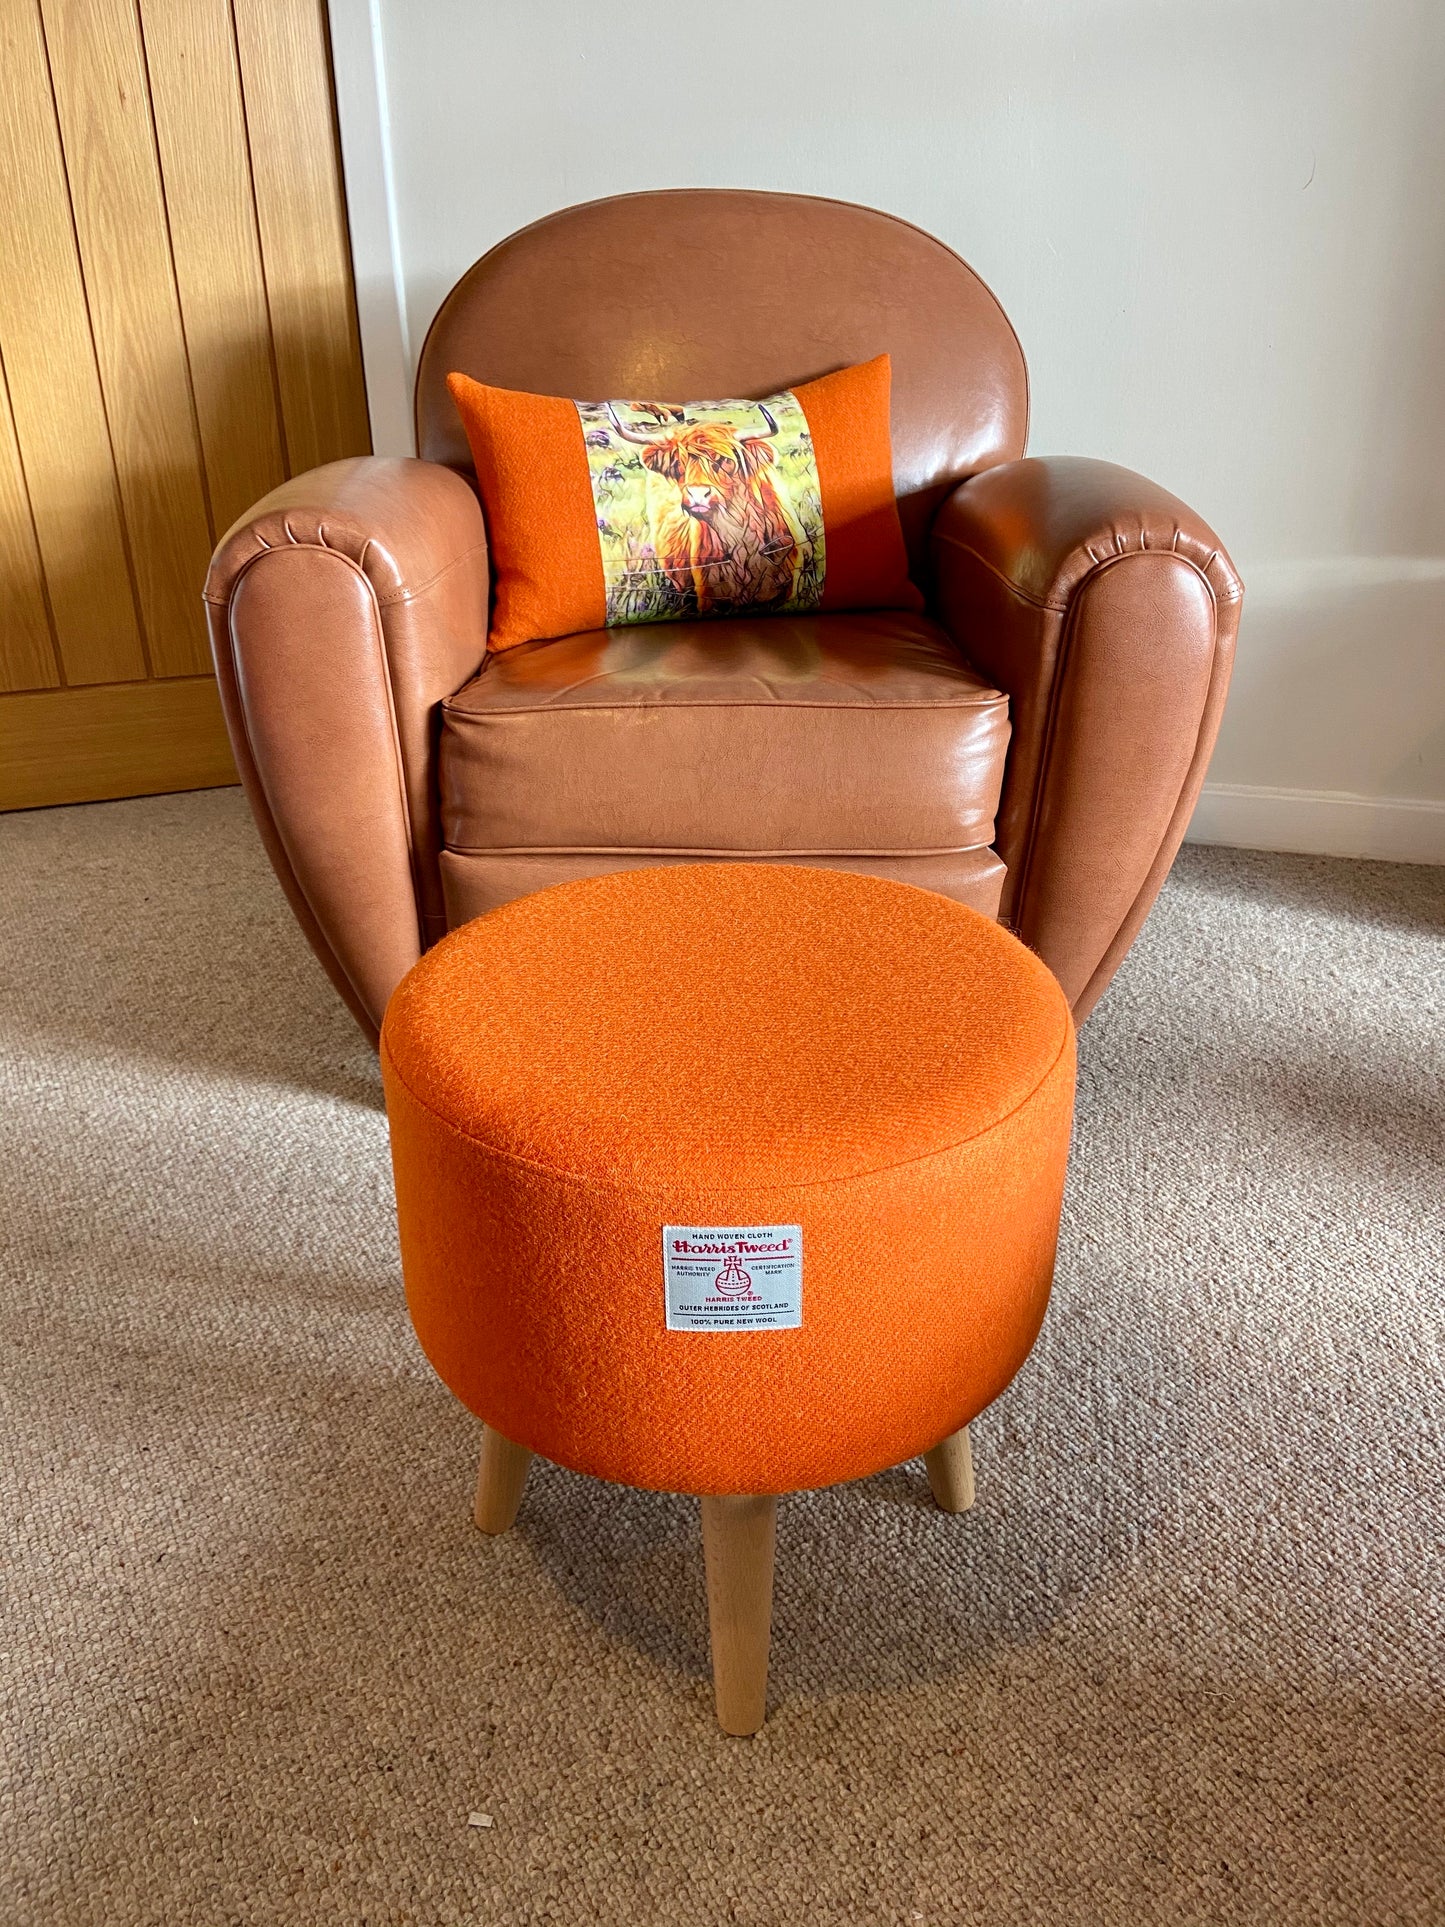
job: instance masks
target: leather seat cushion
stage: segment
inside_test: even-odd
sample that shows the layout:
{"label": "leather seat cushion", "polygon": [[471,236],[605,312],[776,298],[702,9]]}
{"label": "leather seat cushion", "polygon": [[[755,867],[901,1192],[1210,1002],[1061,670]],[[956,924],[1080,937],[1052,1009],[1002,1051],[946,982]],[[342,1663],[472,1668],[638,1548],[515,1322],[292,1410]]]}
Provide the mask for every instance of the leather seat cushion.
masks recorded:
{"label": "leather seat cushion", "polygon": [[515,648],[489,658],[478,676],[444,705],[439,759],[444,842],[451,852],[650,856],[931,857],[985,850],[991,844],[1009,734],[1007,698],[978,677],[939,627],[921,615],[887,612],[688,623],[591,632]]}

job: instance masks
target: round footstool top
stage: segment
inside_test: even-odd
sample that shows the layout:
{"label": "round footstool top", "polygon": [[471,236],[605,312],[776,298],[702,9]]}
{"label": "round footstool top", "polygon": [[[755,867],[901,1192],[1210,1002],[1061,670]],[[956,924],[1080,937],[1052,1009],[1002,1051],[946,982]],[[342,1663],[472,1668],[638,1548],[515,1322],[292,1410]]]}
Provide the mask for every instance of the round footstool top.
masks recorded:
{"label": "round footstool top", "polygon": [[382,1052],[408,1305],[420,1342],[446,1384],[505,1437],[572,1468],[624,1483],[690,1492],[779,1492],[864,1476],[932,1447],[998,1395],[1026,1356],[1041,1322],[1052,1273],[1072,1112],[1074,1035],[1065,996],[1042,962],[986,917],[931,892],[862,875],[781,865],[712,863],[643,869],[560,885],[508,905],[449,934],[406,976],[385,1013]]}

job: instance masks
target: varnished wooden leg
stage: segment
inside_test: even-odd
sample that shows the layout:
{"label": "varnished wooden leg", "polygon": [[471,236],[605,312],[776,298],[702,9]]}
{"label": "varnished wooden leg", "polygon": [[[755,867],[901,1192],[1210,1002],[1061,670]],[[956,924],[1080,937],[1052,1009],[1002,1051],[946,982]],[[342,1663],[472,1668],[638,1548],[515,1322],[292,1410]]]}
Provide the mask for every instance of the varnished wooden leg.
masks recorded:
{"label": "varnished wooden leg", "polygon": [[474,1522],[484,1533],[497,1534],[508,1530],[516,1518],[532,1455],[530,1451],[514,1444],[489,1426],[484,1426],[482,1447],[474,1510]]}
{"label": "varnished wooden leg", "polygon": [[763,1725],[766,1703],[777,1501],[773,1496],[703,1496],[701,1506],[715,1700],[718,1722],[727,1734],[750,1735]]}
{"label": "varnished wooden leg", "polygon": [[974,1479],[968,1428],[964,1426],[925,1455],[925,1462],[933,1495],[939,1508],[949,1513],[960,1513],[973,1506],[975,1494]]}

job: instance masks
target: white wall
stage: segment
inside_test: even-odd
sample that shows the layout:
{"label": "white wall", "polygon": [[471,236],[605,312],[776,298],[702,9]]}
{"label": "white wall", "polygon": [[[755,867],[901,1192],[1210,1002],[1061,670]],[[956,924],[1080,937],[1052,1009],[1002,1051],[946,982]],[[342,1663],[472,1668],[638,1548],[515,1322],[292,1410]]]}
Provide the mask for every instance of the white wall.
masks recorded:
{"label": "white wall", "polygon": [[1016,322],[1032,367],[1035,452],[1091,452],[1148,472],[1192,502],[1226,539],[1248,585],[1236,685],[1194,834],[1211,839],[1445,860],[1445,4],[1440,0],[724,0],[332,0],[333,36],[377,444],[404,446],[411,359],[439,300],[469,262],[514,228],[566,203],[650,185],[743,185],[835,194],[893,210],[940,235],[976,265]]}

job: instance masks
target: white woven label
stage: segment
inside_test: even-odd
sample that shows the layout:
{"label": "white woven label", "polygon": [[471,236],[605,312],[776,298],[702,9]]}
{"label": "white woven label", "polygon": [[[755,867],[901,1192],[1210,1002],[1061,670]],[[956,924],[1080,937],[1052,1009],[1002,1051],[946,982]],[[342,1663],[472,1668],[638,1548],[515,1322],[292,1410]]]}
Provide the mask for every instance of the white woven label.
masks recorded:
{"label": "white woven label", "polygon": [[663,1257],[667,1329],[687,1331],[745,1331],[796,1328],[802,1324],[801,1299],[802,1243],[799,1225],[740,1227],[663,1226]]}

